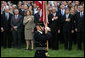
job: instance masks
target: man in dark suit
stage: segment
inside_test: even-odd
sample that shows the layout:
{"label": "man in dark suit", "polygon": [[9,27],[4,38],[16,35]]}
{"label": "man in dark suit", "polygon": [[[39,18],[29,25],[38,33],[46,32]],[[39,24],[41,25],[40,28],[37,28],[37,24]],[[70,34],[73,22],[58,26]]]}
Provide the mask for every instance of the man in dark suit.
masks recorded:
{"label": "man in dark suit", "polygon": [[12,30],[14,45],[14,48],[21,48],[21,36],[22,24],[22,17],[23,16],[19,15],[19,11],[20,10],[16,9],[15,8],[14,13],[16,15],[12,16],[11,22]]}
{"label": "man in dark suit", "polygon": [[11,38],[12,40],[11,33],[11,22],[10,24],[11,20],[12,14],[9,13],[9,8],[7,6],[5,9],[5,13],[2,14],[2,21],[1,19],[2,23],[1,26],[2,24],[3,37],[3,43],[4,41],[3,46],[5,49],[7,46],[7,40],[8,42],[8,48],[12,47],[11,46]]}
{"label": "man in dark suit", "polygon": [[38,9],[38,11],[34,16],[34,22],[35,24],[40,22],[40,7],[36,8]]}
{"label": "man in dark suit", "polygon": [[4,33],[3,24],[3,18],[1,13],[1,20],[0,18],[1,22],[1,46],[3,46],[3,31]]}
{"label": "man in dark suit", "polygon": [[57,12],[62,16],[64,16],[65,12],[65,5],[61,5],[60,8],[61,9]]}
{"label": "man in dark suit", "polygon": [[54,6],[52,9],[52,16],[49,18],[50,26],[52,34],[53,35],[51,40],[50,40],[52,44],[52,49],[58,50],[59,48],[59,43],[58,45],[59,41],[59,36],[58,38],[60,31],[60,18],[59,20],[60,17],[56,11],[56,8]]}
{"label": "man in dark suit", "polygon": [[63,29],[64,41],[64,48],[70,50],[72,49],[72,44],[71,33],[75,33],[74,32],[73,28],[74,30],[74,26],[73,22],[74,24],[73,17],[70,13],[70,9],[68,8],[66,8],[66,13],[63,17],[63,21],[62,19],[64,26],[63,24]]}
{"label": "man in dark suit", "polygon": [[36,3],[33,3],[33,14],[34,16],[37,12],[37,7]]}
{"label": "man in dark suit", "polygon": [[[23,16],[22,17],[24,20],[25,12],[26,11],[23,4],[21,7],[21,9],[19,9],[19,14]],[[21,37],[22,39],[22,43],[25,43],[24,37],[25,39],[24,34],[24,26],[22,22],[22,34],[21,32],[22,37]]]}
{"label": "man in dark suit", "polygon": [[81,50],[82,48],[82,40],[83,42],[83,46],[84,44],[84,7],[82,6],[80,6],[80,12],[77,12],[76,15],[76,25],[75,30],[77,33],[77,39],[78,49]]}
{"label": "man in dark suit", "polygon": [[48,26],[51,27],[52,20],[52,16],[53,16],[50,9],[48,11],[48,23],[49,21]]}
{"label": "man in dark suit", "polygon": [[24,5],[21,5],[21,9],[19,9],[19,14],[23,16],[24,19],[25,14]]}
{"label": "man in dark suit", "polygon": [[73,17],[74,23],[74,33],[72,33],[72,40],[73,44],[76,44],[77,42],[77,37],[76,39],[77,35],[76,37],[75,27],[75,23],[76,17],[75,19],[76,15],[75,16],[76,13],[74,8],[70,8],[72,9],[70,11]]}
{"label": "man in dark suit", "polygon": [[59,9],[58,13],[60,16],[60,24],[61,30],[60,28],[61,32],[60,35],[61,35],[60,39],[60,43],[64,43],[63,30],[63,25],[62,21],[63,19],[62,18],[65,14],[65,5],[60,5],[60,11]]}

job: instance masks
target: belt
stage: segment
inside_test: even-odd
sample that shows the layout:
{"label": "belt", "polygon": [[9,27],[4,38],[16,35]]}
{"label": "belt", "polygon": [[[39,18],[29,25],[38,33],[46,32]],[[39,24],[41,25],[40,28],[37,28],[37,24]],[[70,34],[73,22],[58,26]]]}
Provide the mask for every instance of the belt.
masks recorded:
{"label": "belt", "polygon": [[36,50],[46,50],[46,47],[37,47]]}

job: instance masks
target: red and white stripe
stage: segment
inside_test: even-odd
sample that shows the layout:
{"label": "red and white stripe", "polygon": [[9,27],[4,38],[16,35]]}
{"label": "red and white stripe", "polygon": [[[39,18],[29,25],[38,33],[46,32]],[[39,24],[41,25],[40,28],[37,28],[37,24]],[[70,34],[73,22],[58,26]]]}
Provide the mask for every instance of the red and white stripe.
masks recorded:
{"label": "red and white stripe", "polygon": [[45,1],[36,1],[34,2],[38,5],[36,6],[39,6],[41,10],[40,11],[40,21],[44,21],[43,22],[45,26],[44,25],[45,31],[46,33],[46,28],[48,25],[48,19],[47,8],[47,4],[46,6]]}
{"label": "red and white stripe", "polygon": [[48,24],[48,18],[46,17],[47,15],[47,6],[45,6],[45,1],[36,1],[34,2],[38,5],[36,6],[39,6],[41,10],[40,11],[40,21],[42,21],[46,23],[47,22]]}

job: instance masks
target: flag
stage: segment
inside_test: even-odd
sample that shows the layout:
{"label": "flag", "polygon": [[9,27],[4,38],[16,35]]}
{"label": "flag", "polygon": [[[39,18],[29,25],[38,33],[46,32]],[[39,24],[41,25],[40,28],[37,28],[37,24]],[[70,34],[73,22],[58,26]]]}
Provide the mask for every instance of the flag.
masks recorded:
{"label": "flag", "polygon": [[[41,16],[40,14],[40,21],[44,21],[43,22],[45,26],[44,25],[45,29],[45,33],[47,31],[46,27],[48,26],[48,21],[47,8],[47,1],[35,1],[35,2],[40,8],[41,9],[40,12]],[[47,39],[47,52],[48,51],[48,41]],[[48,52],[47,53],[46,51],[46,56],[50,56],[48,54]]]}
{"label": "flag", "polygon": [[43,1],[35,1],[36,5],[40,7],[40,21],[43,21]]}
{"label": "flag", "polygon": [[48,24],[48,20],[47,16],[48,18],[47,13],[47,7],[45,1],[35,1],[36,5],[40,7],[40,21],[42,21],[44,22],[45,25],[47,21]]}

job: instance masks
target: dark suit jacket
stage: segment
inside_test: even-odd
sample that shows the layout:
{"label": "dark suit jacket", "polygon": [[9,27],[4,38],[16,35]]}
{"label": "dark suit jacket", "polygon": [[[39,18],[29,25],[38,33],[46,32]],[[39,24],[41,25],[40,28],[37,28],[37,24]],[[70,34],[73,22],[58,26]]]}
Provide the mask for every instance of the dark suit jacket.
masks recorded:
{"label": "dark suit jacket", "polygon": [[23,16],[23,19],[25,15],[25,11],[22,11],[20,8],[19,13],[19,14]]}
{"label": "dark suit jacket", "polygon": [[[61,8],[58,12],[59,16],[60,14],[62,18],[61,10]],[[64,13],[64,15],[65,15],[65,14]]]}
{"label": "dark suit jacket", "polygon": [[58,19],[57,19],[53,21],[52,22],[53,14],[50,14],[50,16],[48,16],[50,27],[53,34],[57,33],[57,30],[60,29],[60,14],[59,16],[58,12],[56,12],[56,16],[58,16]]}
{"label": "dark suit jacket", "polygon": [[11,25],[13,29],[13,26],[17,26],[19,28],[16,28],[21,30],[22,29],[22,25],[23,21],[22,22],[22,17],[23,16],[19,15],[18,16],[17,22],[15,22],[15,16],[16,15],[12,16],[11,21]]}
{"label": "dark suit jacket", "polygon": [[39,13],[36,13],[34,16],[34,23],[39,23],[40,16]]}
{"label": "dark suit jacket", "polygon": [[48,22],[49,22],[48,26],[50,27],[50,26],[52,22],[52,16],[54,16],[50,13],[48,16]]}
{"label": "dark suit jacket", "polygon": [[69,31],[74,30],[74,22],[73,17],[70,13],[69,16],[68,18],[70,18],[70,22],[66,22],[65,19],[66,21],[66,14],[65,14],[62,19],[63,27],[64,32],[65,31]]}
{"label": "dark suit jacket", "polygon": [[8,21],[5,15],[5,13],[3,13],[2,16],[2,20],[3,24],[2,22],[3,27],[5,30],[9,29],[10,31],[11,27],[11,19],[12,15],[13,14],[9,13],[9,17]]}
{"label": "dark suit jacket", "polygon": [[73,14],[72,14],[74,22],[73,25],[74,23],[74,30],[76,25],[76,23],[75,25],[76,20],[75,16],[77,15]]}
{"label": "dark suit jacket", "polygon": [[41,32],[36,31],[34,34],[34,39],[37,47],[45,47],[46,45],[47,40],[52,36],[50,32],[49,31],[46,35],[43,31],[43,34],[39,33]]}
{"label": "dark suit jacket", "polygon": [[63,22],[62,24],[63,17],[65,14],[62,16],[61,11],[60,9],[58,12],[58,15],[60,15],[60,26],[62,30],[63,26]]}
{"label": "dark suit jacket", "polygon": [[3,27],[3,17],[1,13],[1,20],[0,18],[1,22],[1,27]]}
{"label": "dark suit jacket", "polygon": [[77,12],[75,18],[76,18],[75,22],[76,20],[76,26],[74,26],[80,30],[80,28],[83,32],[84,30],[84,14],[81,18],[80,16],[80,12]]}

